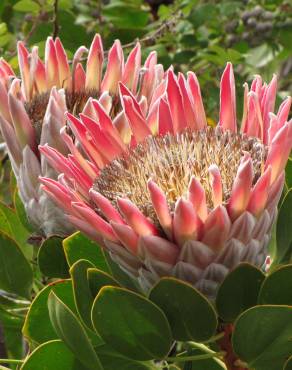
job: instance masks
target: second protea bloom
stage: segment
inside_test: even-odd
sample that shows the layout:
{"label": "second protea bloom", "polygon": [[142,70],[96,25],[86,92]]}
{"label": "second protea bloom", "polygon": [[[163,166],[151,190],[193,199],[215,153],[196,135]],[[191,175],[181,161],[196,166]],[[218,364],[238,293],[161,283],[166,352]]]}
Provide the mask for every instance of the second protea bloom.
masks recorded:
{"label": "second protea bloom", "polygon": [[[145,113],[156,87],[160,84],[164,74],[162,66],[157,64],[157,57],[155,52],[150,53],[143,67],[141,63],[141,48],[139,42],[125,60],[122,47],[119,41],[115,41],[106,58],[100,36],[96,34],[88,51],[83,45],[75,52],[71,65],[60,40],[49,37],[46,42],[44,62],[38,57],[38,47],[33,47],[31,51],[27,50],[22,42],[18,42],[18,59],[21,78],[17,78],[9,64],[2,59],[0,61],[0,126],[17,180],[20,196],[24,204],[29,219],[38,231],[46,235],[57,234],[67,235],[73,227],[64,216],[62,211],[58,209],[41,188],[38,180],[38,176],[57,177],[56,173],[38,149],[39,144],[48,144],[56,149],[61,153],[67,155],[71,151],[74,155],[74,161],[78,156],[78,140],[71,136],[66,135],[65,128],[66,120],[64,115],[66,111],[76,114],[82,113],[96,120],[108,115],[114,119],[117,132],[123,132],[126,122],[120,107],[118,93],[118,82],[121,81],[131,94],[136,97]],[[93,167],[88,163],[88,171],[94,171]],[[101,133],[106,129],[102,126]]]}
{"label": "second protea bloom", "polygon": [[[194,73],[189,72],[186,79],[181,73],[177,78],[171,69],[166,74],[166,84],[162,85],[153,101],[151,113],[146,116],[134,96],[120,83],[120,91],[123,108],[128,124],[128,141],[115,131],[113,122],[106,116],[103,123],[107,128],[102,136],[98,130],[99,124],[82,113],[80,119],[68,114],[68,125],[91,160],[85,163],[73,153],[67,158],[48,146],[40,148],[53,167],[61,173],[58,180],[42,179],[43,187],[66,213],[73,224],[109,251],[113,259],[127,272],[138,279],[141,285],[147,291],[161,276],[173,276],[188,281],[210,297],[214,297],[217,287],[229,270],[242,261],[247,261],[261,267],[265,262],[272,226],[277,213],[277,204],[281,194],[284,180],[284,168],[292,146],[292,121],[287,122],[291,101],[290,97],[282,103],[277,114],[273,114],[276,94],[276,77],[267,85],[257,76],[250,87],[245,86],[243,117],[240,131],[237,127],[235,87],[232,65],[228,64],[221,79],[219,124],[214,129],[207,126],[199,84]],[[90,175],[87,168],[94,168],[94,173]],[[93,139],[89,142],[87,132]]]}

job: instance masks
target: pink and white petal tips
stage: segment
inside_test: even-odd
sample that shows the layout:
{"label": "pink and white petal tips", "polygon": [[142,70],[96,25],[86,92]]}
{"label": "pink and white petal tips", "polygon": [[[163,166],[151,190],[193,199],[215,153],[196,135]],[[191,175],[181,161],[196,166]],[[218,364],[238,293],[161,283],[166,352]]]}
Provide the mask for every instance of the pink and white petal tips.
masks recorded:
{"label": "pink and white petal tips", "polygon": [[273,112],[274,110],[276,97],[277,89],[277,79],[276,75],[274,75],[271,81],[264,91],[264,94],[261,103],[261,108],[263,119],[263,141],[266,145],[268,141],[269,116],[269,114]]}
{"label": "pink and white petal tips", "polygon": [[58,181],[49,178],[39,177],[39,180],[41,184],[41,188],[53,199],[55,203],[57,203],[59,207],[69,214],[72,213],[74,216],[76,212],[72,208],[71,204],[72,200],[72,198],[69,193],[67,188]]}
{"label": "pink and white petal tips", "polygon": [[88,52],[88,49],[84,46],[80,46],[76,51],[73,57],[72,66],[72,73],[71,71],[72,79],[72,91],[81,91],[85,89],[85,85],[86,75],[82,65],[81,62],[80,62],[84,54]]}
{"label": "pink and white petal tips", "polygon": [[139,42],[138,42],[135,47],[130,53],[127,59],[123,73],[122,79],[122,83],[126,85],[134,94],[136,93],[139,75],[139,73],[141,66],[141,46]]}
{"label": "pink and white petal tips", "polygon": [[38,55],[38,47],[36,46],[32,48],[32,50],[30,58],[30,78],[32,85],[32,89],[36,90],[37,91],[32,91],[32,93],[42,94],[42,93],[46,92],[47,88],[46,75],[45,67],[43,63],[40,59]]}
{"label": "pink and white petal tips", "polygon": [[12,121],[8,103],[8,93],[4,85],[0,80],[0,117],[2,114],[2,116],[7,122],[11,122]]}
{"label": "pink and white petal tips", "polygon": [[208,170],[210,174],[210,179],[211,183],[212,193],[213,206],[215,209],[218,205],[222,204],[223,195],[222,184],[222,180],[221,176],[220,171],[217,165],[214,164],[210,166]]}
{"label": "pink and white petal tips", "polygon": [[37,148],[35,131],[27,114],[24,106],[22,102],[16,98],[13,94],[9,92],[8,95],[8,100],[10,112],[11,112],[12,120],[15,131],[20,147],[23,148],[28,144],[32,150],[36,152]]}
{"label": "pink and white petal tips", "polygon": [[152,203],[158,219],[161,226],[169,239],[172,240],[173,237],[172,232],[172,219],[165,194],[163,192],[154,181],[150,180],[148,182],[148,188],[151,198]]}
{"label": "pink and white petal tips", "polygon": [[272,169],[271,184],[275,181],[284,168],[290,153],[292,145],[292,120],[291,120],[285,124],[278,132],[274,137],[270,145],[265,165],[265,169],[270,165]]}
{"label": "pink and white petal tips", "polygon": [[188,199],[192,204],[195,210],[202,221],[205,222],[206,219],[208,215],[208,210],[207,206],[206,199],[205,191],[199,180],[198,180],[193,176],[191,179],[188,189]]}
{"label": "pink and white petal tips", "polygon": [[22,83],[23,92],[27,100],[30,100],[31,96],[31,92],[32,84],[30,78],[29,53],[25,47],[22,41],[17,42],[18,60],[21,78],[23,85]]}
{"label": "pink and white petal tips", "polygon": [[73,87],[74,91],[83,91],[85,90],[85,86],[86,76],[84,69],[81,63],[77,63],[76,66],[74,74],[74,80]]}
{"label": "pink and white petal tips", "polygon": [[[121,152],[117,146],[113,145],[106,135],[105,135],[96,124],[95,130],[99,135],[93,136],[83,123],[71,114],[67,112],[68,123],[74,134],[82,145],[85,151],[89,157],[98,167],[104,163],[110,162],[113,159]],[[83,121],[87,123],[91,123],[90,117],[86,119],[82,116]],[[74,148],[72,145],[72,151]]]}
{"label": "pink and white petal tips", "polygon": [[144,64],[144,68],[140,71],[143,73],[141,79],[142,79],[141,83],[141,87],[139,92],[139,96],[144,96],[146,97],[148,101],[150,101],[154,92],[156,75],[155,74],[155,67],[157,64],[157,55],[156,51],[152,51],[148,56]]}
{"label": "pink and white petal tips", "polygon": [[227,65],[224,71],[221,79],[220,88],[220,112],[219,125],[225,130],[237,131],[236,112],[236,103],[235,88],[235,84],[233,70],[231,63],[227,63]]}
{"label": "pink and white petal tips", "polygon": [[128,225],[123,224],[112,221],[110,223],[112,227],[114,233],[119,240],[127,250],[128,250],[136,256],[138,253],[138,245],[139,237],[137,233]]}
{"label": "pink and white petal tips", "polygon": [[110,117],[107,113],[104,108],[100,103],[100,102],[96,100],[92,100],[92,104],[94,108],[98,118],[97,121],[98,121],[101,128],[105,133],[107,133],[108,137],[112,143],[116,145],[122,150],[126,150],[126,147],[120,137],[119,133],[113,124],[113,123]]}
{"label": "pink and white petal tips", "polygon": [[22,161],[22,149],[20,146],[18,141],[13,127],[5,118],[0,115],[0,131],[6,143],[14,171],[15,171],[17,175],[18,169],[18,168]]}
{"label": "pink and white petal tips", "polygon": [[127,223],[137,234],[141,236],[150,235],[160,235],[155,225],[147,218],[143,214],[131,201],[125,198],[118,198],[117,201],[119,209],[122,215]]}
{"label": "pink and white petal tips", "polygon": [[72,139],[66,132],[66,128],[64,127],[60,130],[60,134],[64,142],[65,143],[72,154],[74,159],[80,168],[81,171],[85,173],[91,182],[95,179],[98,173],[98,171],[95,167],[93,163],[91,163],[86,159],[84,157],[80,152],[76,146],[74,144]]}
{"label": "pink and white petal tips", "polygon": [[169,105],[173,126],[173,130],[175,134],[181,132],[185,128],[187,124],[184,112],[183,101],[181,92],[176,78],[172,70],[169,70],[167,74],[167,86],[166,90],[167,92],[167,98]]}
{"label": "pink and white petal tips", "polygon": [[238,168],[237,174],[235,178],[231,192],[230,198],[228,202],[228,210],[231,220],[234,220],[241,215],[240,214],[246,210],[250,197],[252,185],[253,177],[253,169],[252,162],[251,158],[249,154],[245,154],[242,159],[240,164]]}
{"label": "pink and white petal tips", "polygon": [[161,98],[159,102],[159,112],[158,125],[158,129],[159,135],[163,136],[169,133],[173,134],[173,124],[170,110],[168,104],[164,98]]}
{"label": "pink and white petal tips", "polygon": [[107,91],[106,91],[102,93],[99,98],[98,101],[108,115],[109,115],[112,108],[113,103],[113,99]]}
{"label": "pink and white petal tips", "polygon": [[77,213],[78,211],[79,218],[81,218],[85,221],[99,233],[102,237],[114,242],[118,240],[113,231],[112,228],[109,223],[104,220],[93,211],[89,206],[84,203],[80,202],[72,202],[72,207]]}
{"label": "pink and white petal tips", "polygon": [[186,126],[194,129],[196,128],[195,123],[196,123],[196,119],[194,111],[192,105],[189,94],[187,90],[186,81],[184,75],[180,72],[178,76],[178,81],[180,89],[182,95],[183,103],[185,114],[186,122]]}
{"label": "pink and white petal tips", "polygon": [[147,136],[151,135],[151,132],[147,124],[145,119],[142,116],[135,108],[135,106],[132,98],[128,96],[123,96],[122,101],[123,99],[123,104],[126,116],[127,116],[130,127],[131,127],[132,133],[138,143],[143,141]]}
{"label": "pink and white petal tips", "polygon": [[144,236],[139,239],[139,255],[145,260],[156,260],[172,265],[174,265],[177,260],[179,254],[179,250],[176,245],[165,239],[158,236],[148,235],[149,236]]}
{"label": "pink and white petal tips", "polygon": [[254,216],[259,217],[264,210],[266,205],[269,193],[271,180],[271,176],[272,170],[270,166],[269,166],[258,180],[254,186],[251,192],[249,202],[247,208],[248,211],[254,215]]}
{"label": "pink and white petal tips", "polygon": [[59,72],[57,55],[54,41],[52,37],[48,37],[47,42],[46,40],[45,55],[45,61],[46,79],[48,88],[50,88],[54,86],[60,86]]}
{"label": "pink and white petal tips", "polygon": [[67,55],[61,42],[58,36],[55,40],[55,47],[58,64],[59,78],[60,87],[65,88],[70,88],[71,86],[71,74]]}
{"label": "pink and white petal tips", "polygon": [[187,87],[192,103],[195,116],[195,128],[198,130],[203,129],[207,124],[207,122],[203,103],[201,93],[200,86],[198,80],[196,76],[193,72],[188,72]]}
{"label": "pink and white petal tips", "polygon": [[247,94],[247,106],[243,109],[247,111],[244,113],[245,119],[242,124],[242,128],[241,131],[245,133],[249,136],[252,136],[257,137],[262,140],[263,140],[263,129],[264,131],[263,124],[262,113],[260,109],[260,105],[258,97],[258,95],[252,91]]}
{"label": "pink and white petal tips", "polygon": [[0,68],[7,77],[11,76],[15,76],[15,74],[12,68],[6,60],[2,57],[0,57]]}
{"label": "pink and white petal tips", "polygon": [[85,89],[95,89],[99,91],[102,77],[102,71],[104,55],[103,46],[101,38],[99,34],[96,34],[93,40],[89,50],[86,68],[86,76]]}
{"label": "pink and white petal tips", "polygon": [[190,202],[180,197],[176,203],[173,219],[173,226],[174,238],[178,245],[183,246],[186,241],[191,240],[198,240],[201,235],[203,223],[198,216],[193,206]]}
{"label": "pink and white petal tips", "polygon": [[116,94],[118,87],[118,83],[122,78],[124,67],[124,59],[123,52],[120,41],[116,40],[108,54],[108,61],[106,71],[103,79],[101,85],[101,92],[107,91],[111,94]]}
{"label": "pink and white petal tips", "polygon": [[124,224],[125,223],[118,211],[115,208],[108,199],[103,196],[103,195],[92,189],[90,189],[89,193],[90,197],[100,210],[104,216],[108,221],[113,221],[120,224]]}
{"label": "pink and white petal tips", "polygon": [[214,250],[219,251],[223,246],[228,236],[231,226],[231,222],[225,207],[220,205],[214,209],[210,212],[204,224],[204,234],[202,238],[202,242],[208,245]]}
{"label": "pink and white petal tips", "polygon": [[65,215],[70,223],[78,230],[79,230],[90,237],[93,240],[98,243],[100,247],[104,247],[103,237],[102,237],[100,233],[98,233],[96,229],[86,221],[70,214],[66,215]]}
{"label": "pink and white petal tips", "polygon": [[291,108],[292,100],[292,99],[290,96],[286,98],[280,106],[278,111],[277,116],[279,120],[282,125],[288,120],[289,113]]}

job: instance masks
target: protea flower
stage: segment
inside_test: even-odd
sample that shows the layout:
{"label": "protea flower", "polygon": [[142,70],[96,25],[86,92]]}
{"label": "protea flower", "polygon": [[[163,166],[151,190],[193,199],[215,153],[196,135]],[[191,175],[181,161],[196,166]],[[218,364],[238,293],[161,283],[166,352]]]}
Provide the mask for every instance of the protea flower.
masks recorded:
{"label": "protea flower", "polygon": [[[100,36],[96,34],[90,47],[86,61],[83,63],[83,55],[88,51],[83,45],[76,51],[70,68],[66,53],[59,39],[53,40],[50,36],[46,43],[44,63],[38,56],[38,49],[35,45],[29,53],[22,42],[18,42],[18,57],[21,79],[17,78],[9,64],[2,59],[0,61],[0,124],[2,133],[6,143],[14,172],[16,176],[20,195],[25,206],[28,217],[35,227],[47,235],[54,234],[67,234],[72,228],[68,221],[64,219],[63,211],[59,210],[39,186],[38,177],[43,176],[56,178],[56,173],[48,164],[44,156],[38,150],[38,145],[47,143],[65,155],[69,153],[68,146],[73,154],[72,161],[76,161],[79,152],[77,140],[73,140],[64,132],[65,120],[64,113],[68,111],[75,114],[83,113],[96,120],[108,114],[115,119],[114,123],[120,131],[124,130],[124,122],[123,113],[119,114],[118,82],[122,81],[136,98],[143,109],[147,110],[147,105],[163,75],[163,69],[161,65],[157,65],[157,57],[155,52],[150,53],[143,68],[141,65],[141,50],[139,42],[130,53],[125,63],[123,51],[119,40],[115,41],[107,56],[107,64],[104,63],[104,54],[102,42]],[[88,162],[88,170],[94,172],[95,168]],[[106,129],[101,127],[101,133]]]}
{"label": "protea flower", "polygon": [[[228,64],[221,79],[219,123],[216,128],[208,127],[198,81],[194,73],[188,72],[187,80],[181,73],[177,78],[171,69],[167,72],[166,83],[162,84],[151,103],[151,114],[146,115],[134,96],[120,83],[120,92],[123,109],[129,124],[129,134],[124,136],[118,133],[113,122],[106,116],[98,123],[82,113],[79,119],[67,113],[68,125],[78,140],[89,161],[72,152],[67,158],[46,144],[39,149],[60,174],[57,182],[48,178],[42,178],[43,188],[67,214],[70,222],[109,251],[113,259],[128,273],[138,279],[142,287],[147,290],[162,276],[174,276],[189,282],[211,297],[215,295],[217,287],[229,270],[243,260],[261,266],[265,263],[272,225],[277,213],[277,206],[284,180],[284,169],[292,144],[292,120],[287,122],[291,101],[291,97],[283,102],[277,114],[273,113],[276,94],[276,76],[267,86],[258,75],[249,89],[245,84],[243,120],[239,131],[237,127],[235,87],[232,65]],[[107,128],[102,136],[99,131],[99,124]]]}

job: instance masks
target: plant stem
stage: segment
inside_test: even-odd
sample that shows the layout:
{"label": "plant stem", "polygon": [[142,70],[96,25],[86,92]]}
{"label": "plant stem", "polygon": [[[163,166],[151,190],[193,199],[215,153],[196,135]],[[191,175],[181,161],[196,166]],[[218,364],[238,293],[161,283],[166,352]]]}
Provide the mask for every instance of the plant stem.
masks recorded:
{"label": "plant stem", "polygon": [[207,359],[216,357],[217,359],[218,357],[220,358],[225,355],[225,352],[217,352],[219,353],[214,353],[199,355],[190,356],[172,357],[167,357],[165,360],[167,361],[178,362],[195,361]]}
{"label": "plant stem", "polygon": [[11,359],[7,359],[8,358],[4,359],[0,359],[0,363],[5,363],[9,364],[7,363],[14,364],[20,364],[24,362],[23,360]]}

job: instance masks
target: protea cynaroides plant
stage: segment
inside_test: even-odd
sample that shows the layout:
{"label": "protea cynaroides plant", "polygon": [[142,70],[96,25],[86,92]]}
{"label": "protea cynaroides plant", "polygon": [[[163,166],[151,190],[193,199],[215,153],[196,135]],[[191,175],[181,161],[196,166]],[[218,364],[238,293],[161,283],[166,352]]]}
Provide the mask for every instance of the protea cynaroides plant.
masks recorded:
{"label": "protea cynaroides plant", "polygon": [[[257,76],[249,89],[245,84],[243,117],[240,130],[237,128],[235,86],[232,65],[228,64],[221,79],[219,124],[214,129],[207,126],[199,84],[194,73],[189,72],[186,80],[181,73],[177,78],[171,69],[166,73],[166,83],[162,83],[151,102],[151,113],[146,116],[142,107],[124,85],[120,83],[120,92],[123,109],[129,125],[122,135],[107,115],[97,122],[83,113],[79,119],[68,113],[68,126],[78,140],[86,158],[72,151],[68,157],[47,145],[40,148],[52,166],[60,173],[58,181],[47,178],[42,178],[43,188],[68,215],[68,220],[110,252],[113,259],[127,272],[138,279],[142,287],[147,290],[162,276],[174,276],[190,282],[210,297],[214,297],[217,287],[229,270],[242,261],[248,261],[260,267],[265,263],[272,225],[277,213],[277,204],[280,197],[284,180],[284,169],[292,144],[292,121],[287,122],[291,101],[290,97],[282,103],[277,114],[273,113],[276,94],[276,77],[267,85]],[[100,135],[99,124],[106,128]]]}
{"label": "protea cynaroides plant", "polygon": [[[108,52],[106,61],[100,36],[96,34],[90,47],[89,52],[83,45],[77,50],[70,65],[66,53],[60,40],[49,37],[46,43],[44,63],[38,56],[38,47],[33,47],[31,52],[27,50],[22,42],[18,42],[18,55],[20,78],[16,77],[10,65],[1,58],[0,63],[0,127],[7,146],[13,169],[17,179],[20,196],[24,204],[29,220],[38,230],[47,235],[56,234],[66,234],[73,228],[64,218],[63,211],[58,209],[39,185],[38,176],[56,178],[56,174],[38,148],[38,144],[48,144],[66,156],[69,152],[68,147],[74,155],[72,159],[73,163],[79,155],[78,140],[72,140],[62,129],[66,124],[64,113],[68,111],[74,114],[82,113],[98,121],[108,114],[112,117],[118,131],[123,132],[126,121],[120,110],[118,91],[118,82],[122,81],[136,98],[143,109],[147,112],[147,106],[153,94],[155,88],[159,85],[164,73],[162,66],[157,64],[157,57],[155,52],[150,53],[144,65],[141,67],[141,48],[138,42],[125,61],[120,41],[116,41]],[[88,170],[95,171],[92,165],[87,163]],[[101,134],[107,129],[100,124],[100,127]],[[88,51],[88,57],[84,58]]]}

